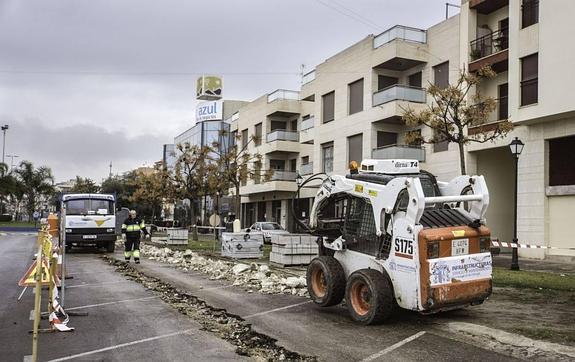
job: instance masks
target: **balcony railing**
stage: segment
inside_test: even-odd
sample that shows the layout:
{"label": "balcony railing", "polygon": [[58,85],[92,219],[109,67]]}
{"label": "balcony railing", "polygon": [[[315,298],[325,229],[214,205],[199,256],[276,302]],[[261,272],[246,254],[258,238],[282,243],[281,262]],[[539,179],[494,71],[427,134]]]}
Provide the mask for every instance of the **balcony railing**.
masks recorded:
{"label": "balcony railing", "polygon": [[298,137],[298,132],[285,130],[275,130],[267,134],[267,142],[271,142],[279,140],[284,141],[292,141],[297,142],[299,138]]}
{"label": "balcony railing", "polygon": [[400,85],[397,84],[378,91],[373,94],[373,106],[377,106],[386,103],[397,100],[402,100],[411,102],[422,103],[426,103],[426,92],[423,88]]}
{"label": "balcony railing", "polygon": [[270,103],[277,100],[299,100],[299,92],[295,91],[280,89],[277,90],[269,94],[268,93],[267,102]]}
{"label": "balcony railing", "polygon": [[[505,96],[495,99],[496,105],[494,110],[485,115],[485,120],[483,123],[470,126],[469,131],[469,135],[473,135],[479,133],[483,131],[488,131],[501,121],[508,119],[508,97]],[[480,103],[475,106],[480,110],[485,103]],[[484,112],[487,110],[481,110]]]}
{"label": "balcony railing", "polygon": [[315,69],[303,75],[302,80],[302,85],[306,84],[314,80],[315,78]]}
{"label": "balcony railing", "polygon": [[301,121],[300,130],[302,131],[313,128],[314,127],[315,119],[314,117],[311,117],[307,119]]}
{"label": "balcony railing", "polygon": [[310,162],[306,164],[302,164],[300,167],[300,174],[303,175],[308,175],[313,173],[313,162]]}
{"label": "balcony railing", "polygon": [[425,161],[425,151],[424,147],[420,146],[402,145],[391,145],[387,146],[381,147],[372,150],[372,159],[415,159],[421,162]]}
{"label": "balcony railing", "polygon": [[375,49],[383,45],[396,39],[400,39],[410,41],[421,43],[426,43],[426,31],[421,29],[414,28],[398,25],[393,27],[376,36],[373,41],[373,48]]}
{"label": "balcony railing", "polygon": [[295,181],[297,176],[297,172],[281,170],[274,170],[272,175],[271,177],[271,181]]}
{"label": "balcony railing", "polygon": [[503,28],[493,32],[484,36],[478,38],[470,42],[471,51],[470,54],[471,62],[481,58],[485,57],[503,50],[508,49],[509,44],[508,37],[508,28]]}

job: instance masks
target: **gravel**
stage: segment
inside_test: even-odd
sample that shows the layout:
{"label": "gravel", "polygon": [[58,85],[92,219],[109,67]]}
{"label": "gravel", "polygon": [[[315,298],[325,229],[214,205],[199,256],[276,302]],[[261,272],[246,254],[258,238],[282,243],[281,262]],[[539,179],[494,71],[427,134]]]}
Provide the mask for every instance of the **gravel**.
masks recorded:
{"label": "gravel", "polygon": [[239,286],[250,292],[256,291],[265,294],[287,294],[296,295],[304,297],[308,296],[306,284],[306,279],[302,277],[286,276],[277,271],[271,270],[268,265],[259,265],[255,263],[247,263],[214,259],[201,255],[193,251],[188,249],[184,251],[175,250],[165,247],[158,247],[149,245],[141,244],[140,248],[141,254],[149,259],[172,265],[177,268],[184,271],[189,271],[200,272],[207,275],[212,280],[229,280],[235,286]]}

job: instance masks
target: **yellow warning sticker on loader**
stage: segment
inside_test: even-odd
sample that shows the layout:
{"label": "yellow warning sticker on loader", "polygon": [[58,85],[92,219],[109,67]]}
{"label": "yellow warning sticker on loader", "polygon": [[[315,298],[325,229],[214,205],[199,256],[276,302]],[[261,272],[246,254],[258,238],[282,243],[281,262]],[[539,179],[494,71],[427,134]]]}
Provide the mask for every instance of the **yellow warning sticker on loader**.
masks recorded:
{"label": "yellow warning sticker on loader", "polygon": [[452,230],[452,233],[454,237],[464,237],[465,235],[465,230]]}
{"label": "yellow warning sticker on loader", "polygon": [[355,186],[355,192],[363,193],[363,185],[357,184]]}

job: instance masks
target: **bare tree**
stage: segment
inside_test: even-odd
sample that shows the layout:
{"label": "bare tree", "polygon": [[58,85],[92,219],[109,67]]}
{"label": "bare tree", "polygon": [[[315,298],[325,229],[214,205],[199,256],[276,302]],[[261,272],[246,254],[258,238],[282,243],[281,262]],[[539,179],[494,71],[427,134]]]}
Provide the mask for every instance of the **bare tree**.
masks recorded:
{"label": "bare tree", "polygon": [[[508,132],[513,129],[513,124],[507,119],[491,122],[489,115],[497,109],[497,101],[491,97],[485,97],[477,91],[470,96],[472,90],[485,79],[494,78],[495,72],[489,67],[484,67],[475,74],[462,70],[456,83],[443,88],[432,85],[426,91],[432,98],[432,102],[424,110],[417,112],[410,108],[403,111],[403,118],[406,124],[413,127],[424,125],[432,129],[433,133],[431,137],[426,138],[415,132],[409,132],[406,137],[406,143],[415,143],[420,142],[434,144],[445,142],[458,144],[461,174],[466,174],[465,153],[465,145],[473,142],[484,143],[505,137]],[[468,131],[472,128],[473,132]]]}

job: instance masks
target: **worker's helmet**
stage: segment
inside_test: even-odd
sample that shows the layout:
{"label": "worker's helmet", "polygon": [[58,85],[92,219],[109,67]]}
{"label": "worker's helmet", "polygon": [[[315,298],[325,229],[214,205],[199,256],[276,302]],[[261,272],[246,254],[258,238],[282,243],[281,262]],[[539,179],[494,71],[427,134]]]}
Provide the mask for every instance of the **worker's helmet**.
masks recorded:
{"label": "worker's helmet", "polygon": [[136,210],[130,210],[129,214],[131,215],[129,216],[135,217],[137,213],[136,214]]}

